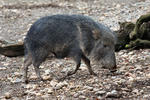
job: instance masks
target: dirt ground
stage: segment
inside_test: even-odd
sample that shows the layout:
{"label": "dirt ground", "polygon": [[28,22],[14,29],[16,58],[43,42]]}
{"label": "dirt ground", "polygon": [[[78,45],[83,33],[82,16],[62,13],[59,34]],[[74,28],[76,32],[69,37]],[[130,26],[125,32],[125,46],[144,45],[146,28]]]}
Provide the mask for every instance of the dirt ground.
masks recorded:
{"label": "dirt ground", "polygon": [[[47,59],[40,67],[41,73],[43,78],[49,80],[42,82],[36,80],[36,76],[32,65],[29,69],[29,77],[30,81],[28,85],[21,82],[22,73],[23,65],[23,57],[13,57],[11,58],[0,55],[0,100],[10,99],[11,100],[150,100],[150,49],[141,49],[132,51],[123,50],[116,53],[117,66],[118,70],[115,74],[111,74],[108,70],[100,68],[95,65],[92,66],[93,70],[99,75],[97,77],[89,75],[88,71],[85,65],[83,63],[80,69],[75,75],[71,76],[62,82],[57,82],[57,77],[61,77],[66,74],[69,70],[73,70],[75,65],[73,61],[69,59]],[[0,0],[0,39],[4,38],[5,40],[19,42],[23,40],[28,30],[33,23],[34,22],[41,17],[56,14],[81,14],[86,15],[91,17],[95,20],[100,22],[109,27],[113,30],[117,30],[119,27],[118,22],[129,21],[135,22],[137,18],[142,15],[150,12],[150,0]]]}

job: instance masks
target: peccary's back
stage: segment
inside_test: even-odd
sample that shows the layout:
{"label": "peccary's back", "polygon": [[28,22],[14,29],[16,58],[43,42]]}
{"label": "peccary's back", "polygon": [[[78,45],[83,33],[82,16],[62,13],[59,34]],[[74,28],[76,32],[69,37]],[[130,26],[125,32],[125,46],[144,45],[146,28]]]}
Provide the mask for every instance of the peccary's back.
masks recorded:
{"label": "peccary's back", "polygon": [[[44,17],[38,20],[33,24],[29,30],[25,39],[25,45],[28,50],[27,51],[35,52],[34,51],[39,48],[44,48],[48,51],[52,52],[58,55],[59,56],[63,57],[67,56],[70,51],[72,51],[72,49],[76,49],[78,50],[82,48],[83,52],[85,52],[87,55],[91,51],[94,45],[93,44],[92,30],[95,29],[100,29],[99,26],[99,24],[90,18],[86,16],[78,15],[52,15],[54,16],[50,16]],[[80,31],[79,29],[80,27]]]}

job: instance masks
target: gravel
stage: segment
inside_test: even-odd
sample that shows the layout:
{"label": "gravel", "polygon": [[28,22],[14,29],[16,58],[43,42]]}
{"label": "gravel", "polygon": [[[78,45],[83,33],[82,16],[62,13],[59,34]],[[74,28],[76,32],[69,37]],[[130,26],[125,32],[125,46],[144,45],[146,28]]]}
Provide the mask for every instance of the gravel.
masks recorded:
{"label": "gravel", "polygon": [[[59,99],[64,100],[81,100],[89,99],[92,100],[106,99],[115,100],[123,100],[144,99],[148,100],[150,97],[150,58],[150,49],[142,49],[138,50],[132,50],[134,51],[123,50],[116,53],[117,67],[118,69],[116,73],[112,74],[106,69],[102,69],[95,65],[92,66],[94,70],[99,76],[90,76],[84,63],[76,74],[71,76],[63,81],[60,82],[56,79],[65,75],[69,71],[74,69],[75,63],[70,59],[47,59],[40,67],[41,72],[43,79],[49,79],[43,82],[38,81],[32,65],[29,69],[29,77],[31,81],[27,84],[21,83],[23,64],[23,57],[13,57],[11,58],[0,55],[0,99],[28,100],[32,99],[41,100],[45,99],[49,100],[55,100]],[[0,0],[0,36],[10,41],[22,41],[32,23],[40,17],[55,14],[82,14],[87,15],[111,28],[113,30],[119,29],[118,22],[129,21],[135,22],[140,16],[144,14],[149,13],[150,5],[150,0],[86,0],[59,0],[61,1],[55,0],[32,0],[28,1],[22,0]],[[51,4],[48,6],[45,4]]]}

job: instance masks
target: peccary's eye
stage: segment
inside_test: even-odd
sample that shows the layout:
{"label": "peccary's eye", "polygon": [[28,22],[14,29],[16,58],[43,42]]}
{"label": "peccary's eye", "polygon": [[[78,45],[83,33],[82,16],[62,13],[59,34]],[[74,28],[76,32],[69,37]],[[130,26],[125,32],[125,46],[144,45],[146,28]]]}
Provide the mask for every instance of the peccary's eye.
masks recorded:
{"label": "peccary's eye", "polygon": [[108,45],[104,45],[104,48],[108,47],[106,46]]}

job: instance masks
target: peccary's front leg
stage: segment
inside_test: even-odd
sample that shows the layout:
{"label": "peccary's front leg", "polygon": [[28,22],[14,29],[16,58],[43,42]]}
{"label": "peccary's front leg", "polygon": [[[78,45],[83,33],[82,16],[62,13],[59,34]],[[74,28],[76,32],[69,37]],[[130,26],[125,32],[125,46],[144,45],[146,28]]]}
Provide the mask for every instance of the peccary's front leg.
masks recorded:
{"label": "peccary's front leg", "polygon": [[93,72],[93,71],[90,64],[90,61],[83,53],[82,58],[82,59],[87,66],[90,74],[93,75],[95,75],[96,77],[97,74]]}
{"label": "peccary's front leg", "polygon": [[74,71],[71,71],[67,73],[67,77],[68,76],[75,74],[78,70],[81,64],[81,57],[79,56],[75,56],[74,59],[76,63],[76,67]]}

